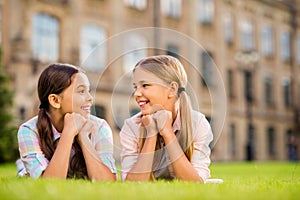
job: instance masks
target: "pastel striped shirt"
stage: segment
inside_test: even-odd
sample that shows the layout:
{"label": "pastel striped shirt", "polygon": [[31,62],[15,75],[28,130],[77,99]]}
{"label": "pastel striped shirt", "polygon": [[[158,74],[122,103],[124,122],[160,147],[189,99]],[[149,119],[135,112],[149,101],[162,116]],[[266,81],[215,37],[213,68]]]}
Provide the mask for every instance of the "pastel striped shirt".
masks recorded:
{"label": "pastel striped shirt", "polygon": [[[45,156],[41,149],[36,124],[39,116],[35,116],[35,117],[26,122],[19,127],[18,134],[18,140],[19,150],[21,158],[17,161],[18,175],[20,176],[29,175],[34,178],[40,177],[43,172],[47,167],[49,163],[49,161]],[[100,160],[116,175],[117,171],[115,165],[115,161],[113,157],[113,141],[112,132],[110,127],[106,121],[95,116],[91,115],[90,118],[92,121],[96,122],[97,126],[97,132],[91,136],[91,142],[95,148],[95,149]],[[58,139],[62,134],[56,130],[54,126],[52,126],[52,130],[54,135],[53,138],[54,141]],[[74,151],[71,151],[71,155],[73,155]]]}

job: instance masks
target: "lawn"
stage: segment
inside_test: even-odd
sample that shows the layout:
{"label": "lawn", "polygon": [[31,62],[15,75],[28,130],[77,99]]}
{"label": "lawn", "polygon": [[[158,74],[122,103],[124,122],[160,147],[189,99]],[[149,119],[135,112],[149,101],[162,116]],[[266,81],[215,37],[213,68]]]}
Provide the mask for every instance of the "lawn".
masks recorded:
{"label": "lawn", "polygon": [[251,163],[213,163],[210,168],[212,174],[212,178],[221,178],[225,182],[221,184],[203,184],[174,181],[162,181],[142,183],[126,182],[118,181],[114,183],[110,182],[94,183],[88,181],[78,180],[51,180],[41,179],[35,180],[28,178],[15,178],[16,171],[13,164],[0,165],[0,200],[11,199],[72,199],[146,199],[231,199],[270,199],[300,199],[300,163],[276,162],[253,162]]}

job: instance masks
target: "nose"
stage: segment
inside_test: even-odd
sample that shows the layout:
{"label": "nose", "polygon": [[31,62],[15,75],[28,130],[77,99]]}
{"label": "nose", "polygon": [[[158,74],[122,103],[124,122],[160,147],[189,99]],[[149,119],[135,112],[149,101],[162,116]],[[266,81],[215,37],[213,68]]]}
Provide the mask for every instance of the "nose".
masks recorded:
{"label": "nose", "polygon": [[137,97],[142,96],[142,91],[140,87],[137,87],[134,92],[134,97]]}
{"label": "nose", "polygon": [[93,97],[89,91],[87,94],[87,100],[93,102]]}

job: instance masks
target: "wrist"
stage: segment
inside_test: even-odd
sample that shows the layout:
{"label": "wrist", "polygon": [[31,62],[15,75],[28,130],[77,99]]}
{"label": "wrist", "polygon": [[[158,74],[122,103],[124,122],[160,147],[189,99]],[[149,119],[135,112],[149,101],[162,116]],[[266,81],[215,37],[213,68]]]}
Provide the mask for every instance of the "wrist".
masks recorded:
{"label": "wrist", "polygon": [[176,139],[176,137],[172,129],[164,129],[162,130],[161,130],[160,134],[163,138],[165,141],[165,142],[173,140],[175,137]]}

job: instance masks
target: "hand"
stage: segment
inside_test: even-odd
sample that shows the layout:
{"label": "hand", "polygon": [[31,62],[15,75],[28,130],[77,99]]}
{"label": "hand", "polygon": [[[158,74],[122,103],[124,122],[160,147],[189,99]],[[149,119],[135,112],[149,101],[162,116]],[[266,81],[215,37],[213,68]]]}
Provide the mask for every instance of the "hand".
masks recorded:
{"label": "hand", "polygon": [[96,124],[90,120],[87,120],[83,125],[81,129],[78,134],[78,136],[79,142],[83,137],[87,137],[86,138],[90,136],[90,135],[95,133],[95,130]]}
{"label": "hand", "polygon": [[172,130],[172,112],[171,112],[167,110],[160,110],[151,115],[153,116],[152,117],[156,123],[159,134],[163,136],[163,133],[167,130]]}
{"label": "hand", "polygon": [[65,133],[72,134],[73,138],[74,137],[78,134],[86,120],[84,117],[77,113],[67,113],[64,117],[64,126],[63,130]]}
{"label": "hand", "polygon": [[151,115],[144,115],[142,116],[141,117],[141,122],[142,126],[146,128],[147,133],[146,137],[152,137],[156,135],[159,131],[158,131],[156,123]]}

